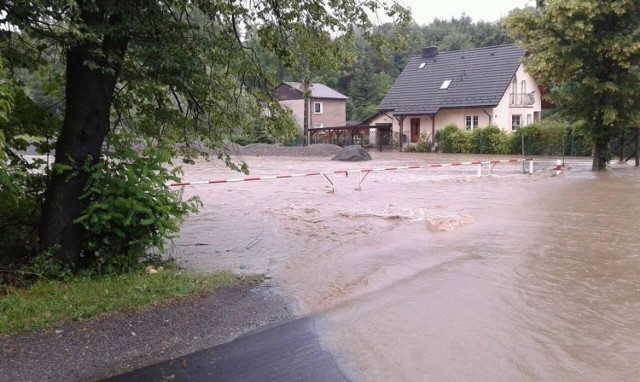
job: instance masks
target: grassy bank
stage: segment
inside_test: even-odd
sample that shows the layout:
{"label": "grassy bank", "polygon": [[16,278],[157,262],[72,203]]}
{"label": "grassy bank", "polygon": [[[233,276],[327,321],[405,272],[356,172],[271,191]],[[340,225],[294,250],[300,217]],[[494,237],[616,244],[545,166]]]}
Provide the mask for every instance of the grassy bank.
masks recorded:
{"label": "grassy bank", "polygon": [[77,278],[69,282],[47,281],[39,281],[27,289],[17,291],[0,299],[0,335],[43,330],[62,323],[90,318],[115,310],[139,309],[159,304],[193,294],[207,293],[219,288],[255,283],[261,280],[261,276],[242,277],[229,272],[221,272],[205,275],[197,275],[168,270],[154,275],[142,275],[134,274],[100,278],[94,277]]}

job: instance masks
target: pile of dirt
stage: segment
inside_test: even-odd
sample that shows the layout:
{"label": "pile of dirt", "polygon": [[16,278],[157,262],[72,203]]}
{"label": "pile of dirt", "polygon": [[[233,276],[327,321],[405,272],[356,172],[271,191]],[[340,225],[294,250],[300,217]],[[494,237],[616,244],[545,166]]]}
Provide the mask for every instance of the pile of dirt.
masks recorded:
{"label": "pile of dirt", "polygon": [[346,147],[342,148],[340,152],[332,158],[332,160],[345,161],[367,161],[372,159],[369,153],[361,147],[357,145],[346,146]]}
{"label": "pile of dirt", "polygon": [[303,157],[323,157],[336,155],[341,149],[339,146],[331,144],[313,144],[309,146],[298,146],[290,147],[271,144],[257,143],[249,144],[245,146],[241,146],[235,143],[229,143],[224,146],[230,155],[259,156],[280,156]]}

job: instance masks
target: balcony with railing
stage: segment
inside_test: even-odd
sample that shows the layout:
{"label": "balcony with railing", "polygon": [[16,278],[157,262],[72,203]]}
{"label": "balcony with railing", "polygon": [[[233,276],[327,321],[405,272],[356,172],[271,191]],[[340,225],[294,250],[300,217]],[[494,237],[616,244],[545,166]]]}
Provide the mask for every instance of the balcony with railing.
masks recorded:
{"label": "balcony with railing", "polygon": [[533,92],[531,93],[510,93],[510,107],[527,107],[535,105],[535,93]]}

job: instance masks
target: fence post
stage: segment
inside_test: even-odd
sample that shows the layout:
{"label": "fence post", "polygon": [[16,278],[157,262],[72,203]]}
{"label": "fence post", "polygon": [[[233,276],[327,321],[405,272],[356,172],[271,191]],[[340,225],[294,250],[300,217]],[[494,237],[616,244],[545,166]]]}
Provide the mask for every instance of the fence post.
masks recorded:
{"label": "fence post", "polygon": [[562,160],[558,160],[556,161],[556,165],[555,172],[556,170],[556,175],[559,175],[561,173],[562,169]]}

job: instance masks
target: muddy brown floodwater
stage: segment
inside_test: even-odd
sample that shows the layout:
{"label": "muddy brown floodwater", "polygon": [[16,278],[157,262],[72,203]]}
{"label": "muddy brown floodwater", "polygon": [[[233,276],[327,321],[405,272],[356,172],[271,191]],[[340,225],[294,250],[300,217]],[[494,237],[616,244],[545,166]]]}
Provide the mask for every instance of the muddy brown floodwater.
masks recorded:
{"label": "muddy brown floodwater", "polygon": [[[569,171],[553,177],[553,160],[537,161],[534,175],[522,175],[522,164],[497,164],[491,176],[476,177],[476,167],[391,171],[369,174],[357,191],[358,175],[335,176],[335,194],[323,176],[190,187],[184,189],[185,196],[199,195],[205,205],[199,215],[189,218],[174,246],[175,254],[196,270],[223,268],[244,272],[266,272],[283,292],[298,301],[298,314],[319,316],[323,344],[334,353],[343,371],[353,381],[640,381],[640,171],[628,165],[615,165],[605,174],[591,174],[588,158],[568,160]],[[486,158],[442,155],[373,153],[374,161],[365,163],[337,163],[324,158],[246,157],[254,176],[286,174],[313,171],[443,163]],[[203,180],[239,177],[226,169],[203,162],[186,168],[185,180]]]}

